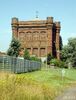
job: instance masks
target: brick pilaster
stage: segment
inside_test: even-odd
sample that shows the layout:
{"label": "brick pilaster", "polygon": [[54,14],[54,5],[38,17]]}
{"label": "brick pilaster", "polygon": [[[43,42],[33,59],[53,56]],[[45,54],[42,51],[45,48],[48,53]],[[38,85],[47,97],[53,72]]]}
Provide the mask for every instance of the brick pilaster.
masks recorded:
{"label": "brick pilaster", "polygon": [[18,18],[12,18],[12,24],[11,22],[12,28],[12,38],[18,38]]}
{"label": "brick pilaster", "polygon": [[56,51],[57,59],[60,59],[60,44],[59,46],[60,42],[60,22],[55,22],[56,26]]}

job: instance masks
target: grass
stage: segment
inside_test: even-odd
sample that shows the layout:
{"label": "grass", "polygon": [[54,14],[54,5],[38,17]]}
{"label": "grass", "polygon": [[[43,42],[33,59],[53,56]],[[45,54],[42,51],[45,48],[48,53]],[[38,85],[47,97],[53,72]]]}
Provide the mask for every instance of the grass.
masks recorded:
{"label": "grass", "polygon": [[0,100],[54,100],[54,98],[66,88],[68,88],[70,86],[75,86],[76,84],[76,70],[74,69],[65,69],[65,75],[63,79],[62,80],[61,73],[61,69],[46,69],[48,70],[43,69],[39,71],[37,71],[21,74],[13,74],[5,72],[0,72]]}

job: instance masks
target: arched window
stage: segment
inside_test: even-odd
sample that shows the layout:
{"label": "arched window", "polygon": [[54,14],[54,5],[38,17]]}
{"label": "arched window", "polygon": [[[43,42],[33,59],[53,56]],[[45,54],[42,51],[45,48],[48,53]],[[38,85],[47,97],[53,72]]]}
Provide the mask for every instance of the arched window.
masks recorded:
{"label": "arched window", "polygon": [[40,40],[46,40],[46,37],[47,35],[45,31],[41,31],[40,34]]}
{"label": "arched window", "polygon": [[25,33],[23,32],[19,32],[18,37],[20,41],[24,41],[25,35]]}
{"label": "arched window", "polygon": [[40,48],[40,56],[42,56],[42,57],[46,55],[46,52],[45,48]]}
{"label": "arched window", "polygon": [[39,32],[38,31],[34,31],[33,34],[33,40],[39,40]]}
{"label": "arched window", "polygon": [[31,41],[32,39],[32,35],[31,31],[27,31],[29,32],[26,32],[26,41]]}

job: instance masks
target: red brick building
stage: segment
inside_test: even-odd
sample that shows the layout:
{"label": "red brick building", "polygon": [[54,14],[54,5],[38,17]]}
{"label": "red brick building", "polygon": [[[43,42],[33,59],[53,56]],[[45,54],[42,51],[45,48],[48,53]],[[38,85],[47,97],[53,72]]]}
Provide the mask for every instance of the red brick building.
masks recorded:
{"label": "red brick building", "polygon": [[19,21],[18,18],[12,18],[12,31],[13,37],[17,38],[21,43],[22,50],[24,50],[26,47],[31,55],[35,55],[39,57],[46,57],[47,54],[51,52],[51,53],[53,56],[58,58],[58,59],[60,58],[59,54],[59,50],[60,46],[59,48],[60,44],[59,46],[60,36],[60,22],[55,22],[53,21],[53,17],[47,17],[47,19],[45,20],[39,20],[39,19],[28,21]]}

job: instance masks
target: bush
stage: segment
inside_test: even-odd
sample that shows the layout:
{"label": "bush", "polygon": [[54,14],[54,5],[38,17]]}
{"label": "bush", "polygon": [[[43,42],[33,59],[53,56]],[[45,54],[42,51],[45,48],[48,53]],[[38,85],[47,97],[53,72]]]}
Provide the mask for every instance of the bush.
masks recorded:
{"label": "bush", "polygon": [[40,59],[36,57],[30,57],[30,60],[34,61],[38,61],[41,62],[41,59]]}
{"label": "bush", "polygon": [[27,49],[25,49],[23,57],[24,57],[24,59],[30,60],[30,55]]}
{"label": "bush", "polygon": [[50,64],[55,64],[53,65],[57,67],[64,68],[65,67],[65,63],[63,61],[56,59],[52,59],[50,62]]}
{"label": "bush", "polygon": [[50,52],[47,56],[47,64],[50,65],[50,60],[54,58]]}

